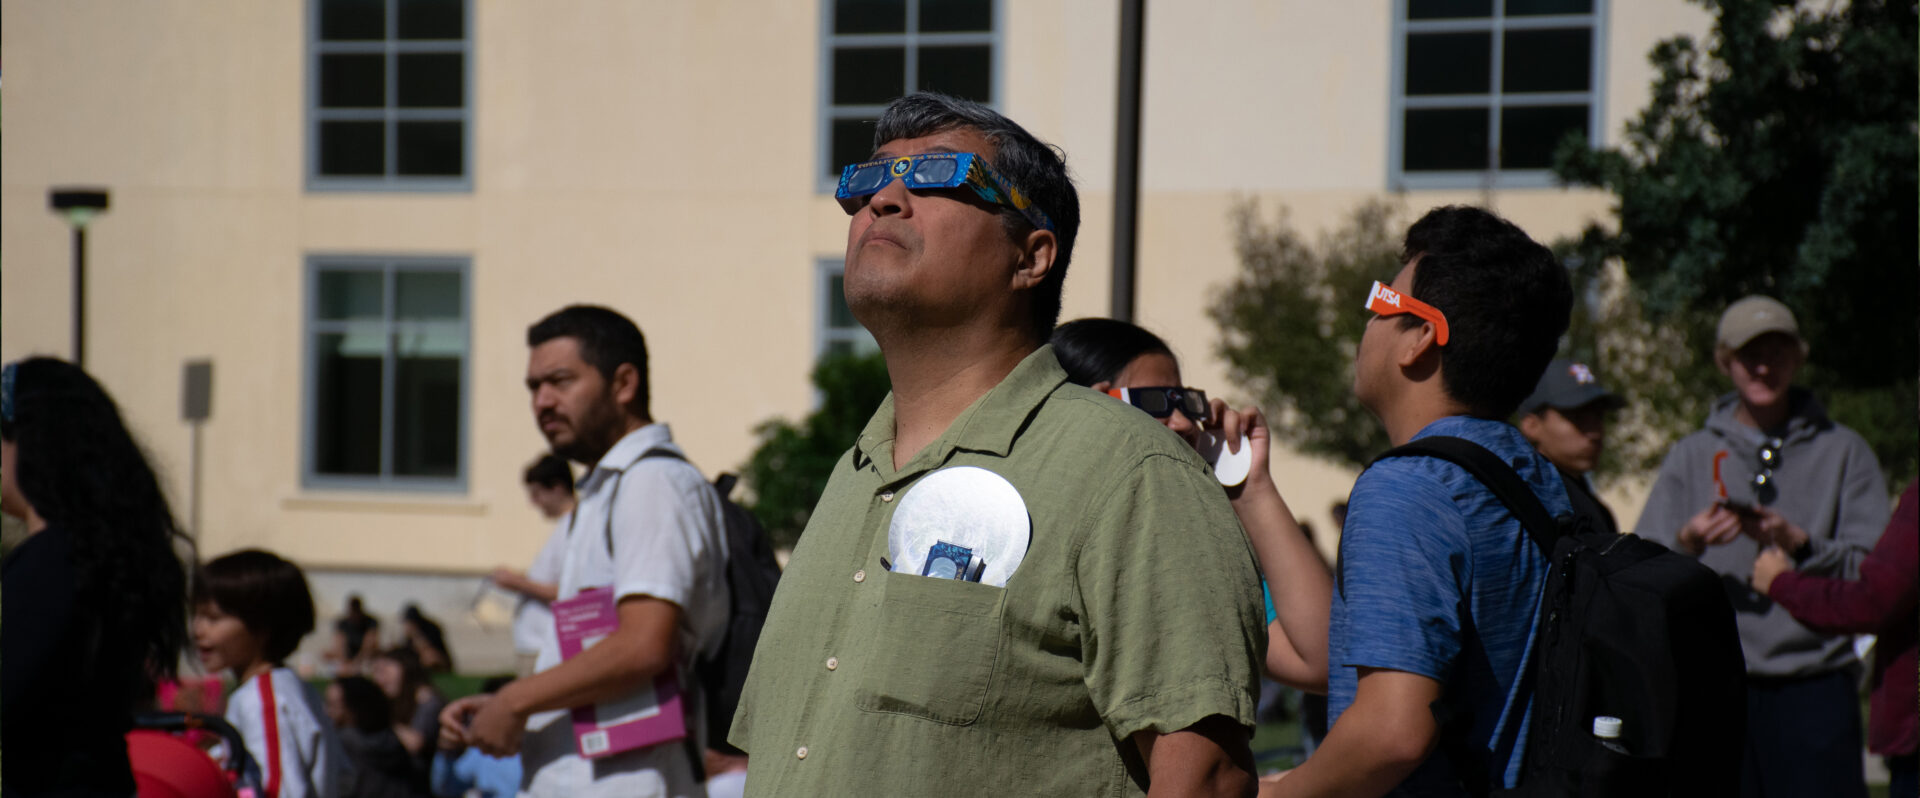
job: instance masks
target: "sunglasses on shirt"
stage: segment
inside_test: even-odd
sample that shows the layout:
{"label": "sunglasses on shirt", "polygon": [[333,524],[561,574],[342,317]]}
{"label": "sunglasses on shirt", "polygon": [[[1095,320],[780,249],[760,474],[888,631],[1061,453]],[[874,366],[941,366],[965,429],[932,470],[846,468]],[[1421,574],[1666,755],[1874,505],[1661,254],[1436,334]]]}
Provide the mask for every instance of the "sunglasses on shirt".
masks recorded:
{"label": "sunglasses on shirt", "polygon": [[850,216],[868,204],[867,198],[879,191],[897,177],[910,192],[966,186],[983,200],[1021,213],[1035,228],[1051,231],[1055,229],[1050,219],[1009,181],[986,164],[985,160],[972,153],[926,153],[871,161],[844,167],[834,196]]}
{"label": "sunglasses on shirt", "polygon": [[1385,317],[1403,314],[1412,314],[1433,324],[1436,330],[1436,343],[1443,347],[1449,342],[1449,326],[1443,313],[1434,307],[1397,291],[1378,281],[1374,281],[1365,305],[1366,309],[1381,317]]}
{"label": "sunglasses on shirt", "polygon": [[1112,389],[1106,393],[1141,410],[1158,419],[1168,418],[1177,409],[1195,423],[1204,423],[1209,420],[1210,412],[1208,400],[1204,391],[1192,388],[1174,387],[1138,387]]}

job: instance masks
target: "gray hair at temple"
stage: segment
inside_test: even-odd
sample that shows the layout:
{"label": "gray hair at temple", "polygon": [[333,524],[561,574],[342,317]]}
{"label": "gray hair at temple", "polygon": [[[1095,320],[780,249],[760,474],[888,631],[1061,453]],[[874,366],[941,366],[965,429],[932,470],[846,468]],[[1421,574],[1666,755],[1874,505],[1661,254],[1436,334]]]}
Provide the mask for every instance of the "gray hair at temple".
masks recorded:
{"label": "gray hair at temple", "polygon": [[[1081,218],[1077,192],[1067,172],[1062,151],[1041,141],[1015,123],[983,104],[932,92],[920,92],[900,98],[887,107],[876,124],[874,150],[891,141],[922,137],[959,128],[975,129],[995,147],[990,164],[1054,222],[1058,253],[1048,274],[1033,293],[1034,332],[1042,342],[1049,338],[1060,315],[1063,286]],[[1000,209],[1009,237],[1020,239],[1033,227],[1024,216],[1009,207]]]}

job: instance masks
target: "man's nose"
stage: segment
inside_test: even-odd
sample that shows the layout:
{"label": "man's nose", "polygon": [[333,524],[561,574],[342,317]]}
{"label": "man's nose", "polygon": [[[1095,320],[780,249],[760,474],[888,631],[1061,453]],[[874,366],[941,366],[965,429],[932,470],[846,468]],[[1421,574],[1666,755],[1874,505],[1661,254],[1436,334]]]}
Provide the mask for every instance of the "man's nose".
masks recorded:
{"label": "man's nose", "polygon": [[904,185],[904,178],[896,178],[889,176],[887,180],[868,202],[868,209],[877,216],[882,216],[906,213],[910,210],[910,193]]}
{"label": "man's nose", "polygon": [[1192,430],[1196,427],[1191,419],[1179,409],[1175,409],[1166,419],[1165,423],[1168,428],[1178,433],[1185,433]]}

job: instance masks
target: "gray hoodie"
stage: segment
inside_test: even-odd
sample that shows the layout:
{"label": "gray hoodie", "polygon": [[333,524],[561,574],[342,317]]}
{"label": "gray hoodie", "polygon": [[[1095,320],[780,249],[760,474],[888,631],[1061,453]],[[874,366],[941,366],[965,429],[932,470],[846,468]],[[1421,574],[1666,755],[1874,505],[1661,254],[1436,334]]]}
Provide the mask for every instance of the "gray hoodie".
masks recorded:
{"label": "gray hoodie", "polygon": [[[1796,387],[1789,397],[1794,411],[1779,435],[1785,442],[1774,476],[1778,497],[1767,506],[1804,530],[1809,535],[1808,556],[1797,566],[1801,572],[1847,579],[1856,578],[1859,563],[1878,540],[1890,516],[1889,499],[1878,462],[1867,443],[1855,432],[1832,421],[1812,393]],[[1677,534],[1689,519],[1719,499],[1712,472],[1716,452],[1727,451],[1719,471],[1731,499],[1753,503],[1756,499],[1751,480],[1758,469],[1758,454],[1767,434],[1736,421],[1737,396],[1730,393],[1716,400],[1704,429],[1686,436],[1670,450],[1634,531],[1638,535],[1676,549]],[[1745,535],[1730,543],[1709,547],[1699,560],[1723,576],[1734,607],[1749,674],[1768,677],[1812,676],[1850,666],[1855,660],[1848,637],[1826,637],[1808,630],[1748,584],[1759,545]]]}

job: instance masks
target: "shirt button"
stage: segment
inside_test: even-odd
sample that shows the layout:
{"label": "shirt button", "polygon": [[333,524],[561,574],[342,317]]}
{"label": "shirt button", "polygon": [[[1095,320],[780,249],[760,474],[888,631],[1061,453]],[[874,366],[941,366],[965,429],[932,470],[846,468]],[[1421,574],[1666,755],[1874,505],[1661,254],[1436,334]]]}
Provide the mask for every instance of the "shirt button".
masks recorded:
{"label": "shirt button", "polygon": [[853,580],[857,583],[864,582],[867,573],[863,570],[857,570],[853,576]]}
{"label": "shirt button", "polygon": [[797,759],[801,759],[804,760],[808,755],[808,749],[806,746],[802,746],[797,749],[796,754]]}
{"label": "shirt button", "polygon": [[825,661],[826,668],[830,671],[836,670],[838,665],[837,657],[830,657]]}
{"label": "shirt button", "polygon": [[880,497],[883,502],[891,502],[896,494],[892,491],[887,491],[880,494]]}

